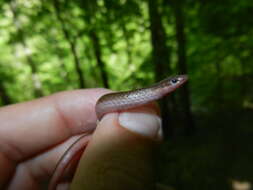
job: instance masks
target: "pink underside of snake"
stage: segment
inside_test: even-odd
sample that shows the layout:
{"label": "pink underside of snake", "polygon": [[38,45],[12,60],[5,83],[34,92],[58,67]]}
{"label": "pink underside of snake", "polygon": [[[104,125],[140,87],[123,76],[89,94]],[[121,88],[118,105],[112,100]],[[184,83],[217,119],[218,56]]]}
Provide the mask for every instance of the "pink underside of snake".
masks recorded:
{"label": "pink underside of snake", "polygon": [[[107,94],[103,96],[97,101],[96,106],[96,112],[98,120],[101,120],[103,116],[107,113],[113,112],[122,111],[144,105],[161,98],[169,94],[173,91],[178,88],[188,80],[187,75],[178,75],[176,76],[167,78],[158,83],[155,84],[149,87],[140,89],[123,92],[119,92]],[[58,184],[60,184],[62,176],[63,176],[70,164],[74,164],[72,162],[76,155],[81,154],[84,150],[88,142],[86,138],[84,138],[88,135],[83,135],[74,142],[67,150],[61,158],[58,163],[49,184],[49,190],[56,190]],[[66,186],[66,190],[69,188]]]}

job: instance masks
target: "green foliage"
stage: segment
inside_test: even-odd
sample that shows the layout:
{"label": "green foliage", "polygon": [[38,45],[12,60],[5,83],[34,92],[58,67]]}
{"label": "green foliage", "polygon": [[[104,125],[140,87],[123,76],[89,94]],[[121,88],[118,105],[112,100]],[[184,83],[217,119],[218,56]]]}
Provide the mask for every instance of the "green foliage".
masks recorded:
{"label": "green foliage", "polygon": [[[101,74],[103,70],[108,77],[110,88],[116,90],[124,90],[146,86],[154,82],[156,74],[155,66],[152,61],[152,49],[149,12],[147,1],[127,0],[104,0],[86,1],[78,0],[72,1],[60,0],[46,1],[26,0],[0,1],[0,105],[8,104],[6,97],[13,103],[30,100],[42,95],[48,95],[60,91],[80,88],[76,63],[79,62],[86,88],[103,87],[103,78]],[[185,0],[180,3],[185,21],[183,30],[186,36],[186,60],[190,82],[191,107],[195,115],[211,115],[232,110],[253,109],[253,53],[253,21],[252,17],[253,5],[251,0],[226,0],[222,1],[214,0],[197,1]],[[214,141],[206,139],[206,144],[194,146],[198,143],[203,143],[203,139],[196,140],[192,139],[192,144],[179,139],[181,143],[166,156],[166,161],[174,160],[176,163],[166,165],[165,182],[174,185],[179,189],[208,189],[217,189],[215,185],[220,175],[227,176],[222,172],[222,168],[213,168],[214,165],[220,162],[219,153],[219,145],[221,138],[217,137]],[[171,62],[168,66],[170,70],[167,75],[180,73],[178,62],[179,58],[177,54],[178,46],[174,7],[179,1],[163,1],[158,3],[158,9],[161,13],[166,35],[165,43],[168,47]],[[97,50],[100,51],[100,57],[104,69],[99,64]],[[95,48],[94,33],[97,38],[97,49]],[[210,173],[217,174],[217,178],[208,175]],[[201,183],[196,182],[196,178],[201,179]],[[222,117],[217,120],[222,121]],[[180,185],[182,181],[186,183]]]}
{"label": "green foliage", "polygon": [[[106,71],[109,77],[109,83],[112,89],[123,90],[150,84],[154,77],[154,67],[151,63],[151,54],[149,23],[147,12],[147,6],[145,1],[109,1],[86,2],[78,1],[60,1],[60,13],[71,40],[75,42],[78,58],[81,64],[81,68],[85,74],[86,87],[97,87],[102,85],[99,69],[94,56],[92,43],[89,34],[90,30],[95,30],[99,37],[102,54],[102,58],[106,64]],[[243,75],[252,75],[252,57],[250,49],[252,48],[252,25],[249,13],[252,8],[250,1],[245,0],[239,3],[232,0],[227,0],[217,6],[216,2],[192,3],[185,1],[186,34],[187,38],[188,71],[190,75],[193,106],[194,110],[216,109],[216,103],[209,100],[214,99],[218,84],[222,81],[222,92],[224,104],[229,104],[236,100],[236,106],[241,106],[243,101],[236,98],[241,95],[240,90],[234,91],[234,85],[238,85],[238,79]],[[5,87],[8,94],[14,102],[26,100],[33,98],[34,84],[32,80],[31,66],[27,63],[27,58],[32,59],[36,66],[36,72],[44,95],[59,91],[78,88],[78,80],[70,45],[66,39],[60,22],[57,18],[53,2],[17,0],[15,4],[16,17],[11,8],[11,3],[7,1],[1,5],[1,11],[0,25],[2,29],[0,43],[1,47],[1,80]],[[172,71],[177,74],[176,43],[172,8],[168,6],[163,9],[163,19],[168,39],[168,43],[171,47]]]}

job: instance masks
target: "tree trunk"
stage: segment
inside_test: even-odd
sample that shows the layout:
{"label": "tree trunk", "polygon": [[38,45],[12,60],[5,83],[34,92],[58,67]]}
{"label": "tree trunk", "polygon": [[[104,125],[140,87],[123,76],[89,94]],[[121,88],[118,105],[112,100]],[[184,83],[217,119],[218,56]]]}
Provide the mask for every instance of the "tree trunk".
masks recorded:
{"label": "tree trunk", "polygon": [[223,81],[221,77],[222,77],[221,74],[222,73],[221,66],[221,61],[223,60],[217,59],[216,63],[215,61],[216,75],[216,91],[215,89],[216,95],[216,102],[218,110],[216,111],[221,111],[223,108],[224,101],[223,94]]}
{"label": "tree trunk", "polygon": [[99,37],[98,39],[96,32],[93,30],[91,30],[90,34],[93,45],[95,57],[96,57],[97,64],[100,70],[101,75],[103,84],[105,88],[109,88],[108,78],[106,70],[106,66],[104,62],[102,61],[101,54],[101,49],[99,41]]}
{"label": "tree trunk", "polygon": [[[152,56],[155,69],[155,81],[159,81],[163,79],[168,76],[171,70],[170,67],[170,49],[166,44],[166,37],[165,30],[162,24],[161,14],[158,10],[158,6],[157,1],[152,0],[148,0],[149,17],[150,21],[151,38],[153,50],[152,48]],[[160,103],[161,107],[163,124],[164,136],[172,135],[173,129],[171,125],[171,110],[171,99],[169,102],[169,98],[164,98]]]}
{"label": "tree trunk", "polygon": [[98,4],[97,6],[97,1],[78,1],[81,9],[83,9],[83,19],[87,24],[89,27],[89,33],[91,41],[93,45],[94,54],[96,59],[97,65],[100,72],[102,81],[105,88],[109,88],[108,75],[106,69],[106,64],[102,59],[102,50],[100,44],[100,40],[98,34],[99,29],[98,31],[96,24],[97,26],[96,19],[96,15]]}
{"label": "tree trunk", "polygon": [[[179,72],[183,74],[187,74],[187,70],[186,49],[186,37],[184,31],[184,20],[183,16],[181,3],[178,1],[174,1],[173,6],[174,13],[175,17],[176,31],[176,37],[178,48],[177,46],[178,67]],[[195,127],[193,117],[191,111],[190,93],[189,88],[189,82],[179,89],[179,95],[180,99],[179,110],[182,117],[183,124],[185,127],[185,134],[188,135],[192,134],[195,130]]]}
{"label": "tree trunk", "polygon": [[245,99],[245,97],[247,94],[248,83],[249,83],[247,78],[246,77],[246,65],[247,59],[245,57],[241,57],[241,65],[240,63],[241,69],[241,78],[246,82],[242,82],[241,85],[241,91],[240,89],[241,93],[241,95],[243,102]]}
{"label": "tree trunk", "polygon": [[131,45],[129,35],[126,27],[124,22],[120,25],[122,25],[122,29],[123,33],[126,43],[127,47],[126,48],[127,56],[128,64],[131,65],[132,63],[132,57],[131,48],[132,50]]}
{"label": "tree trunk", "polygon": [[11,104],[11,100],[6,91],[4,84],[1,82],[0,83],[0,97],[2,101],[1,101],[3,105],[7,105]]}
{"label": "tree trunk", "polygon": [[75,69],[78,76],[79,82],[79,88],[85,88],[84,76],[83,72],[81,68],[81,64],[79,60],[78,54],[77,53],[75,40],[71,39],[71,37],[68,31],[64,21],[60,13],[61,13],[59,1],[58,0],[54,0],[54,7],[56,14],[57,18],[59,21],[60,22],[63,33],[66,40],[69,44],[71,52],[73,56],[75,65]]}

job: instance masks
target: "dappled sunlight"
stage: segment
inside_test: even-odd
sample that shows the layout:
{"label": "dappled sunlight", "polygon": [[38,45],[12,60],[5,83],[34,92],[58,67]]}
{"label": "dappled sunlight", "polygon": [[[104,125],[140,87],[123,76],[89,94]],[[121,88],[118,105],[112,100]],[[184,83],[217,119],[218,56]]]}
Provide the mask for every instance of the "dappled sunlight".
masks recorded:
{"label": "dappled sunlight", "polygon": [[233,179],[232,181],[231,179],[231,185],[233,190],[251,190],[252,186],[252,185],[249,181],[245,181]]}
{"label": "dappled sunlight", "polygon": [[253,111],[253,102],[246,100],[243,102],[243,107],[248,109],[252,109]]}

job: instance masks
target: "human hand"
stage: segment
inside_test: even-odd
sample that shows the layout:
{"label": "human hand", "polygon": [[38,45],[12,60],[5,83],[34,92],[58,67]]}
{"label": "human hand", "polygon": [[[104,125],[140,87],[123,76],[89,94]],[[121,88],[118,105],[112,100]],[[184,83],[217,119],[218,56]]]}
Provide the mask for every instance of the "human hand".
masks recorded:
{"label": "human hand", "polygon": [[[97,100],[100,96],[108,92],[108,90],[102,89],[92,89],[88,90],[82,90],[60,93],[29,102],[0,108],[0,173],[0,189],[6,187],[9,189],[41,189],[44,183],[49,180],[59,159],[70,145],[82,134],[87,133],[95,129],[95,124],[97,119],[94,108]],[[101,121],[94,134],[86,137],[89,144],[82,157],[72,184],[72,189],[80,189],[80,187],[88,189],[152,189],[154,182],[154,174],[152,168],[152,160],[155,141],[161,139],[161,128],[159,116],[157,116],[158,110],[154,103],[134,110],[130,112],[118,114],[118,113],[107,114]]]}

